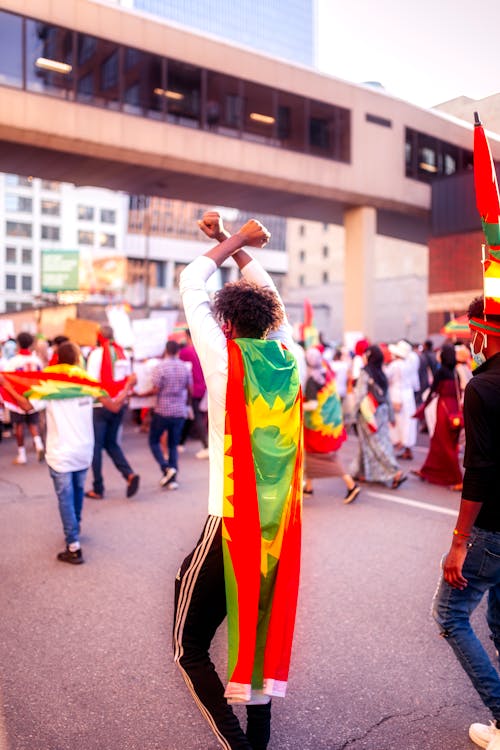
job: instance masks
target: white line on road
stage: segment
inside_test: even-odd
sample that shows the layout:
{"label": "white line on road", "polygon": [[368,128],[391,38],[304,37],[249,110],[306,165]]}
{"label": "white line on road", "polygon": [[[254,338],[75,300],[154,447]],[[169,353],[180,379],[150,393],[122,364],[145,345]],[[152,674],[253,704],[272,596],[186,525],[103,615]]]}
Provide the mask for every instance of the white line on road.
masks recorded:
{"label": "white line on road", "polygon": [[458,510],[454,510],[440,506],[422,502],[399,496],[391,495],[383,493],[373,492],[370,491],[369,494],[374,497],[395,503],[409,506],[427,510],[434,512],[453,516],[457,516]]}

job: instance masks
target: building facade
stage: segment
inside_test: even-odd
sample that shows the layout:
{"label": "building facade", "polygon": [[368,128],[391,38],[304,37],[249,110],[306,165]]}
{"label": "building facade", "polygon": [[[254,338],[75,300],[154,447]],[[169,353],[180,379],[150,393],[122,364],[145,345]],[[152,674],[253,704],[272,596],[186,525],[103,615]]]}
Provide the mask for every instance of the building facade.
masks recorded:
{"label": "building facade", "polygon": [[232,0],[121,0],[122,6],[150,13],[198,30],[206,34],[211,34],[268,54],[312,67],[314,63],[314,0],[240,0],[236,2]]}

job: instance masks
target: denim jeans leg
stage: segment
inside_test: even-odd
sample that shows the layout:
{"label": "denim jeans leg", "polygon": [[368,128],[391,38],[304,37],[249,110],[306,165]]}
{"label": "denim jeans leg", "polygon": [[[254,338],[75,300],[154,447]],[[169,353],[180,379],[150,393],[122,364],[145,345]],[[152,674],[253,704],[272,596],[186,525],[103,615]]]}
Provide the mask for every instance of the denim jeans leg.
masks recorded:
{"label": "denim jeans leg", "polygon": [[178,469],[178,446],[182,433],[185,420],[181,417],[168,417],[166,419],[168,435],[169,466]]}
{"label": "denim jeans leg", "polygon": [[104,447],[117,469],[122,475],[126,479],[134,473],[132,468],[128,462],[118,442],[118,435],[124,415],[126,407],[123,407],[117,414],[106,410],[107,427],[105,435]]}
{"label": "denim jeans leg", "polygon": [[164,456],[160,444],[161,437],[167,428],[166,423],[166,419],[158,414],[154,412],[151,419],[148,442],[149,441],[150,449],[155,459],[163,472],[167,469],[169,465]]}
{"label": "denim jeans leg", "polygon": [[73,485],[73,472],[57,472],[49,467],[49,471],[52,478],[58,499],[60,516],[62,521],[66,544],[68,545],[79,540],[78,520],[75,511],[75,507]]}
{"label": "denim jeans leg", "polygon": [[87,471],[87,469],[83,469],[83,470],[72,472],[73,493],[75,514],[78,525],[78,532],[80,532],[80,527],[84,496],[84,488]]}
{"label": "denim jeans leg", "polygon": [[102,472],[102,452],[104,447],[107,425],[105,411],[103,407],[95,407],[93,411],[94,437],[94,447],[92,463],[93,479],[93,491],[99,494],[104,494],[104,486]]}
{"label": "denim jeans leg", "polygon": [[[441,630],[441,634],[448,641],[483,702],[491,711],[494,719],[500,720],[500,677],[484,648],[471,627],[470,618],[486,591],[497,590],[500,583],[500,540],[495,540],[500,534],[474,530],[462,573],[469,583],[464,590],[454,589],[441,578],[433,604],[433,615]],[[494,621],[498,632],[499,623],[498,612],[492,609],[488,614],[490,625]]]}

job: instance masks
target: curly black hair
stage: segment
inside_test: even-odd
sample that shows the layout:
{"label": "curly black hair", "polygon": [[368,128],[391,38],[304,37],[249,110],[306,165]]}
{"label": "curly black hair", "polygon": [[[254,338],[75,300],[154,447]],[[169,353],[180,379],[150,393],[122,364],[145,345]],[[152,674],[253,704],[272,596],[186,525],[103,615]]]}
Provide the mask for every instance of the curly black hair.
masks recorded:
{"label": "curly black hair", "polygon": [[489,321],[496,322],[500,322],[500,315],[490,315],[484,316],[484,296],[480,296],[473,299],[470,304],[467,312],[468,318],[477,318],[481,319],[484,318]]}
{"label": "curly black hair", "polygon": [[240,337],[247,338],[263,338],[269,330],[277,329],[283,321],[283,310],[278,297],[274,291],[267,287],[261,287],[244,279],[234,282],[228,283],[216,293],[214,300],[214,312],[220,322],[230,321],[235,327]]}

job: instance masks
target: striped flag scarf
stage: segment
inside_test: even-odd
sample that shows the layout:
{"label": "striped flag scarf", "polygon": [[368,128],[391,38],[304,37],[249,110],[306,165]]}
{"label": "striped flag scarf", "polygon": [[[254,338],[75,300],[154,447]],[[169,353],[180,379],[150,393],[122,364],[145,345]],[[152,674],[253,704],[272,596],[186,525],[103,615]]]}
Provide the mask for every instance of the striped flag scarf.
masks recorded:
{"label": "striped flag scarf", "polygon": [[[7,380],[17,393],[24,396],[30,400],[48,400],[72,398],[87,396],[97,399],[108,395],[108,391],[102,387],[100,383],[89,376],[84,370],[77,366],[64,364],[46,367],[43,371],[19,372],[2,372],[3,377]],[[1,397],[8,403],[17,403],[4,389],[0,389]],[[124,387],[125,381],[115,383],[116,393]]]}
{"label": "striped flag scarf", "polygon": [[224,461],[223,553],[228,619],[228,683],[225,694],[229,702],[246,702],[257,699],[258,694],[284,696],[287,683],[297,600],[300,563],[302,475],[302,408],[298,371],[294,357],[276,341],[249,339],[228,340],[228,381],[226,399],[225,450]]}

